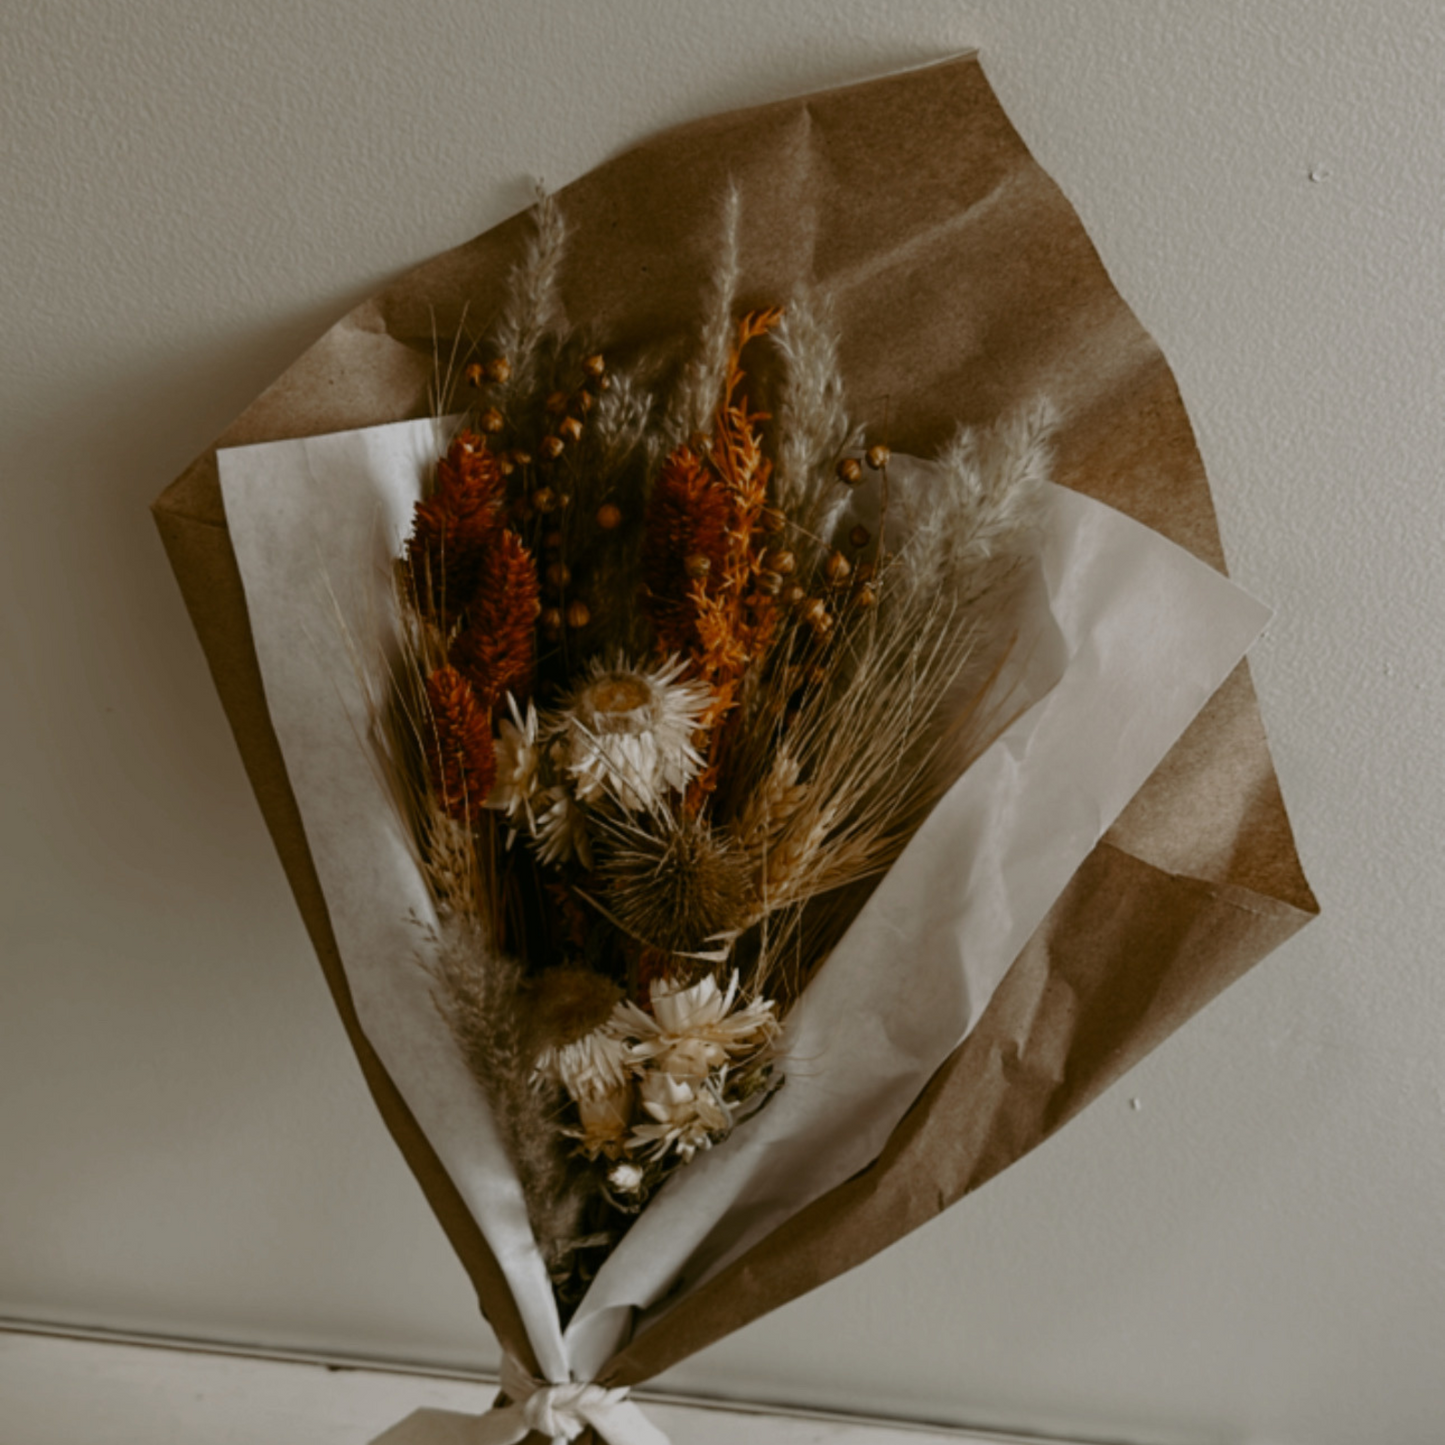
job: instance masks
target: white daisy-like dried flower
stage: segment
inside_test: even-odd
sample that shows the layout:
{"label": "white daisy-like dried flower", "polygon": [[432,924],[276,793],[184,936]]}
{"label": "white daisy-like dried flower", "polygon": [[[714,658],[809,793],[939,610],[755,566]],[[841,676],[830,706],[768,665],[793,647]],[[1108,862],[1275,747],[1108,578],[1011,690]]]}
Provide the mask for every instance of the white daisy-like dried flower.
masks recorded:
{"label": "white daisy-like dried flower", "polygon": [[542,862],[551,864],[569,860],[575,856],[584,868],[592,868],[592,857],[590,840],[585,813],[565,786],[554,786],[540,792],[533,836],[538,842],[538,854]]}
{"label": "white daisy-like dried flower", "polygon": [[532,802],[541,789],[540,777],[541,749],[538,740],[538,715],[530,701],[524,717],[510,692],[507,699],[511,717],[502,719],[494,743],[496,763],[496,779],[484,805],[490,809],[503,812],[515,827],[519,813],[525,818],[530,832],[535,836],[538,830]]}
{"label": "white daisy-like dried flower", "polygon": [[608,660],[594,659],[583,682],[572,691],[561,710],[547,717],[544,734],[565,743],[565,765],[577,800],[590,804],[610,799],[630,813],[658,809],[667,793],[681,791],[701,769],[703,761],[691,740],[711,699],[706,684],[677,682],[687,664],[675,657],[651,670],[635,667],[620,655]]}
{"label": "white daisy-like dried flower", "polygon": [[658,1070],[652,1070],[645,1075],[640,1084],[640,1103],[652,1122],[634,1126],[628,1142],[632,1148],[657,1158],[674,1149],[685,1163],[690,1161],[699,1149],[705,1149],[731,1129],[733,1120],[730,1108],[722,1097],[721,1087],[710,1080],[702,1081],[696,1086]]}
{"label": "white daisy-like dried flower", "polygon": [[537,1075],[552,1082],[560,1083],[575,1101],[596,1100],[620,1090],[630,1083],[631,1051],[627,1039],[619,1034],[610,1021],[571,1042],[543,1049],[533,1066]]}
{"label": "white daisy-like dried flower", "polygon": [[656,980],[651,987],[652,1016],[628,1002],[618,1004],[610,1026],[636,1039],[631,1051],[633,1059],[645,1062],[679,1080],[701,1080],[718,1069],[741,1059],[752,1059],[775,1040],[780,1028],[773,1002],[758,998],[733,1011],[739,993],[739,978],[734,970],[725,991],[711,975],[685,989],[668,980]]}

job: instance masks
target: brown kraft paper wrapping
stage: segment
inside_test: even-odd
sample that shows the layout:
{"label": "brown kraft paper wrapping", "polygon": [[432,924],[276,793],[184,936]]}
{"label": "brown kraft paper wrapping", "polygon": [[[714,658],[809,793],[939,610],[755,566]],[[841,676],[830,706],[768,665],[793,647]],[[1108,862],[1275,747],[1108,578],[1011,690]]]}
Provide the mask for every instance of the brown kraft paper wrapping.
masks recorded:
{"label": "brown kraft paper wrapping", "polygon": [[[1071,207],[1031,157],[999,107],[973,55],[918,71],[699,121],[650,140],[578,180],[558,196],[572,235],[561,291],[571,318],[588,321],[613,352],[624,354],[678,334],[696,321],[728,180],[742,190],[742,303],[779,303],[803,283],[831,291],[843,335],[843,367],[857,412],[887,418],[894,450],[927,454],[961,422],[982,422],[1042,391],[1057,403],[1056,480],[1126,512],[1223,571],[1223,555],[1207,482],[1178,391],[1163,356],[1116,293]],[[882,1249],[1038,1145],[1215,995],[1318,912],[1297,858],[1246,665],[1241,663],[1081,867],[1000,986],[978,1027],[934,1077],[873,1164],[822,1197],[698,1288],[685,1281],[662,1329],[651,1323],[602,1371],[601,1383],[633,1386]],[[374,1099],[470,1276],[502,1347],[535,1371],[536,1363],[500,1271],[456,1191],[359,1027],[266,705],[210,449],[157,499],[153,511],[273,838]],[[494,311],[530,223],[520,216],[408,273],[342,319],[219,437],[217,447],[313,435],[427,415],[434,337]]]}

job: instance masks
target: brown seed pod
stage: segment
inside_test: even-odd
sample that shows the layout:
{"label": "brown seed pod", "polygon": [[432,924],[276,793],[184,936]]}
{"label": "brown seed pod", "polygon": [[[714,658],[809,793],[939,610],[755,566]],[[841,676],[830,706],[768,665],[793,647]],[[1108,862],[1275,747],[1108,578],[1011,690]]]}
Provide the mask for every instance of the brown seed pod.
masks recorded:
{"label": "brown seed pod", "polygon": [[801,609],[802,619],[819,634],[824,634],[832,628],[834,620],[822,597],[810,597],[804,603]]}
{"label": "brown seed pod", "polygon": [[479,388],[483,383],[486,377],[486,371],[481,363],[473,362],[466,367],[464,373],[467,384],[474,388]]}
{"label": "brown seed pod", "polygon": [[560,509],[565,509],[570,505],[572,498],[570,493],[564,491],[557,494],[557,504]]}
{"label": "brown seed pod", "polygon": [[793,583],[788,585],[783,593],[783,599],[789,606],[797,606],[803,602],[807,596],[806,590],[799,584]]}
{"label": "brown seed pod", "polygon": [[787,577],[796,571],[796,556],[788,549],[771,549],[764,555],[764,566],[783,577]]}
{"label": "brown seed pod", "polygon": [[835,586],[841,584],[847,580],[852,571],[852,566],[848,559],[840,552],[835,550],[829,554],[824,564],[824,573],[828,581]]}
{"label": "brown seed pod", "polygon": [[548,532],[544,538],[544,546],[550,550],[555,550],[560,549],[563,544],[563,535],[561,531],[555,529]]}
{"label": "brown seed pod", "polygon": [[568,626],[574,630],[584,628],[591,620],[590,611],[584,602],[579,599],[571,602],[566,609],[566,621]]}
{"label": "brown seed pod", "polygon": [[568,396],[566,392],[560,391],[555,391],[547,396],[544,405],[544,409],[548,414],[559,415],[567,410]]}
{"label": "brown seed pod", "polygon": [[533,492],[531,498],[531,504],[536,511],[542,514],[549,514],[557,508],[557,495],[551,488],[543,486]]}
{"label": "brown seed pod", "polygon": [[510,455],[511,459],[516,466],[523,467],[531,465],[534,459],[530,452],[523,449],[513,449]]}
{"label": "brown seed pod", "polygon": [[544,608],[540,616],[540,621],[543,628],[550,633],[559,633],[563,625],[563,614],[559,608],[552,606]]}
{"label": "brown seed pod", "polygon": [[841,482],[851,487],[859,485],[863,478],[863,468],[856,458],[847,457],[840,460],[836,467],[836,475]]}
{"label": "brown seed pod", "polygon": [[854,593],[854,600],[859,607],[870,608],[876,605],[877,599],[877,591],[870,582],[864,582],[857,587]]}
{"label": "brown seed pod", "polygon": [[561,437],[554,435],[548,435],[543,438],[540,444],[540,452],[545,460],[554,460],[559,457],[565,448],[565,444]]}
{"label": "brown seed pod", "polygon": [[510,456],[505,454],[498,458],[498,468],[502,476],[511,476],[515,470],[515,466]]}
{"label": "brown seed pod", "polygon": [[487,363],[485,370],[488,381],[498,384],[504,384],[511,378],[512,368],[510,361],[504,357],[497,357]]}
{"label": "brown seed pod", "polygon": [[871,581],[875,575],[876,569],[875,563],[871,561],[859,562],[856,571],[856,580],[860,583]]}
{"label": "brown seed pod", "polygon": [[787,520],[785,515],[780,509],[769,507],[763,510],[760,520],[763,530],[771,534],[780,533],[785,528]]}
{"label": "brown seed pod", "polygon": [[546,579],[549,585],[559,591],[565,588],[571,580],[571,572],[566,563],[559,560],[549,564],[546,570]]}
{"label": "brown seed pod", "polygon": [[595,521],[600,528],[606,531],[613,530],[621,524],[623,517],[621,509],[615,504],[611,502],[604,502],[598,509],[595,515]]}
{"label": "brown seed pod", "polygon": [[596,397],[590,392],[584,389],[574,393],[570,400],[571,409],[584,416],[591,412],[596,403]]}
{"label": "brown seed pod", "polygon": [[696,579],[705,578],[711,570],[711,561],[705,554],[695,553],[687,556],[684,560],[684,569],[689,577]]}
{"label": "brown seed pod", "polygon": [[598,391],[605,391],[610,390],[612,383],[611,377],[606,375],[601,375],[596,378],[595,385]]}
{"label": "brown seed pod", "polygon": [[559,423],[558,431],[564,440],[575,443],[581,440],[583,433],[583,424],[579,419],[573,416],[567,416]]}
{"label": "brown seed pod", "polygon": [[585,374],[594,379],[602,377],[606,369],[605,357],[600,353],[594,353],[583,360],[582,369]]}
{"label": "brown seed pod", "polygon": [[867,545],[870,539],[871,535],[867,528],[859,524],[852,528],[849,535],[849,540],[852,546],[859,549]]}
{"label": "brown seed pod", "polygon": [[756,584],[760,592],[769,597],[775,597],[780,594],[783,584],[783,578],[775,571],[765,569],[757,575]]}
{"label": "brown seed pod", "polygon": [[479,419],[480,430],[488,434],[497,434],[503,429],[505,422],[503,415],[497,408],[493,407],[486,410]]}
{"label": "brown seed pod", "polygon": [[866,455],[867,465],[874,470],[880,470],[886,467],[891,457],[891,452],[888,446],[881,444],[876,444],[867,449]]}

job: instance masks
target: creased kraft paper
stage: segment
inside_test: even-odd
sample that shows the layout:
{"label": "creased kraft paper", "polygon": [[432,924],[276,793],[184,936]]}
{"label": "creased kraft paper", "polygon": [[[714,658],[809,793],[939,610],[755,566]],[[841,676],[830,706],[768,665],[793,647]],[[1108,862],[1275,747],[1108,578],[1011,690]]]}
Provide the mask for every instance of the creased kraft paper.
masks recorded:
{"label": "creased kraft paper", "polygon": [[[927,455],[960,422],[982,422],[1042,391],[1062,412],[1055,474],[1062,484],[1120,509],[1222,571],[1224,562],[1207,483],[1177,387],[1159,351],[1115,292],[1076,216],[1011,128],[972,55],[919,71],[697,122],[648,141],[572,184],[559,197],[575,238],[561,284],[565,305],[621,354],[677,336],[695,321],[727,181],[743,192],[743,304],[784,301],[800,283],[827,287],[835,297],[850,395],[861,414],[887,414],[894,450]],[[899,1123],[878,1158],[650,1318],[598,1375],[603,1384],[634,1385],[873,1254],[1026,1153],[1318,910],[1298,863],[1246,666],[1241,663],[1084,862],[998,987],[978,1024]],[[360,1029],[267,709],[210,449],[156,501],[154,513],[288,877],[375,1100],[463,1263],[503,1347],[530,1369],[537,1366],[516,1306],[470,1212]],[[219,447],[311,436],[427,415],[434,335],[495,309],[528,224],[517,218],[401,277],[338,323],[217,439]]]}

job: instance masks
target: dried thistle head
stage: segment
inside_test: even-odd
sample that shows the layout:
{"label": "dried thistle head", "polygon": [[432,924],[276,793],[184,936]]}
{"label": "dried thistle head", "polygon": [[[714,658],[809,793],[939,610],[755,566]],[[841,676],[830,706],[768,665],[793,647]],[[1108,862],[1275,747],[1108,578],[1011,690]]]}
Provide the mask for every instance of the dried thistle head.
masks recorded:
{"label": "dried thistle head", "polygon": [[652,820],[653,827],[613,826],[607,830],[605,846],[599,849],[598,871],[607,905],[620,924],[639,941],[674,954],[698,953],[745,928],[755,911],[749,855],[725,832],[713,829],[704,819],[685,813]]}

